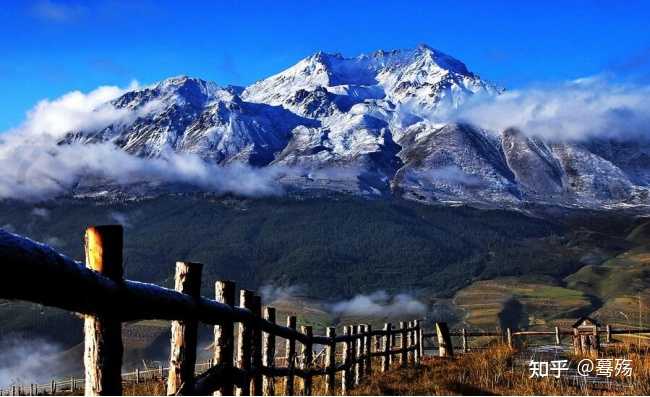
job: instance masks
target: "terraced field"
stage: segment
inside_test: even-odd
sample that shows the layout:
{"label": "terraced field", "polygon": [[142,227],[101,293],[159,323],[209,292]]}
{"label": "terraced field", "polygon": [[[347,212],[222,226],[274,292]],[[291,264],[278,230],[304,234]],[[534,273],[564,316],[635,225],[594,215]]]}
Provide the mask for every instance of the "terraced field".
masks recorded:
{"label": "terraced field", "polygon": [[544,282],[527,281],[522,278],[509,277],[475,282],[458,292],[454,299],[455,304],[463,310],[465,314],[463,321],[469,328],[492,329],[496,327],[527,328],[555,326],[566,326],[568,322],[574,321],[576,317],[589,312],[592,306],[589,297],[580,291],[555,285],[549,285],[549,279]]}

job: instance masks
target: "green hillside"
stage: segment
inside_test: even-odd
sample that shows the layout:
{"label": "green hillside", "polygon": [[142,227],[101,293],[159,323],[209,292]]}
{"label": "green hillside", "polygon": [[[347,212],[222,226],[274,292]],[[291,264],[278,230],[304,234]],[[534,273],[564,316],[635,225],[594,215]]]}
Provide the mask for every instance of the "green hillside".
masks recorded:
{"label": "green hillside", "polygon": [[[281,313],[294,313],[319,328],[332,323],[344,323],[360,319],[377,324],[388,317],[337,317],[327,311],[328,303],[378,291],[412,294],[429,306],[428,320],[459,321],[467,310],[471,313],[467,323],[480,325],[497,324],[512,307],[513,299],[520,303],[519,317],[536,319],[530,323],[551,322],[580,312],[607,288],[607,283],[591,273],[610,272],[602,263],[612,258],[621,261],[632,258],[621,256],[638,246],[638,231],[629,235],[633,219],[629,215],[547,208],[526,213],[512,211],[424,205],[406,201],[370,200],[348,197],[243,199],[205,195],[177,195],[123,203],[103,203],[71,200],[45,204],[0,203],[0,227],[51,245],[75,259],[83,259],[83,231],[90,224],[124,223],[125,227],[125,277],[171,287],[175,260],[204,262],[203,295],[213,296],[213,282],[218,279],[234,279],[239,286],[258,290],[265,285],[293,288],[301,293],[298,301],[277,302]],[[75,315],[26,303],[0,302],[0,342],[17,335],[52,341],[62,348],[61,359],[77,364],[80,356],[81,322]],[[146,359],[164,359],[168,348],[168,324],[163,322],[138,322],[125,326],[126,361],[134,363]],[[474,310],[472,300],[455,306],[452,299],[460,291],[489,292],[488,285],[497,286],[504,279],[515,280],[508,291],[498,291],[509,299],[481,302],[494,305],[493,310]],[[618,288],[631,288],[634,279],[647,278],[644,268],[630,268],[629,273],[617,272],[617,287],[612,287],[610,295],[615,296]],[[542,301],[560,297],[564,303],[558,315]],[[210,343],[211,330],[207,327],[201,331],[204,346]]]}

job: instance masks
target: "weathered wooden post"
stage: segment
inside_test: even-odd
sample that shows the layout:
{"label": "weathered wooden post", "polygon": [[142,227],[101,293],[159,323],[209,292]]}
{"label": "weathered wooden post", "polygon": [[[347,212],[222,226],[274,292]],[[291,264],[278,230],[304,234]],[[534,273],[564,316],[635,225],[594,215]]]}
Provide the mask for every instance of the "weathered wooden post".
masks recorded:
{"label": "weathered wooden post", "polygon": [[[252,366],[256,371],[256,372],[251,381],[251,394],[257,396],[262,395],[263,376],[260,371],[262,367],[262,333],[261,328],[253,328],[252,349]],[[252,313],[258,318],[262,319],[262,310],[261,297],[256,295],[253,299],[253,304]]]}
{"label": "weathered wooden post", "polygon": [[365,353],[365,374],[369,376],[372,374],[372,370],[373,360],[372,356],[374,344],[372,342],[373,338],[372,333],[372,326],[369,324],[365,326],[365,331],[366,335],[364,339],[365,347],[364,349]]}
{"label": "weathered wooden post", "polygon": [[438,344],[439,352],[439,357],[453,357],[453,347],[447,324],[443,322],[435,323]]}
{"label": "weathered wooden post", "polygon": [[73,377],[71,377],[70,386],[72,394],[73,393],[75,392],[76,388],[76,379]]}
{"label": "weathered wooden post", "polygon": [[590,353],[590,348],[589,350],[590,345],[588,339],[588,335],[584,334],[579,331],[580,335],[580,342],[581,352],[586,355]]}
{"label": "weathered wooden post", "polygon": [[[85,376],[85,395],[89,396],[102,395],[122,395],[122,388],[121,369],[123,350],[121,331],[121,321],[113,315],[108,314],[86,315],[84,322],[85,346],[84,358]],[[123,283],[123,230],[121,225],[92,226],[85,231],[85,247],[86,267],[97,272],[118,283]]]}
{"label": "weathered wooden post", "polygon": [[468,351],[468,346],[467,333],[465,328],[462,328],[461,332],[462,342],[462,351],[463,353],[467,353]]}
{"label": "weathered wooden post", "polygon": [[597,355],[600,350],[600,341],[599,336],[598,329],[599,328],[595,327],[593,329],[593,333],[591,339],[591,344],[590,349],[591,347],[591,353]]}
{"label": "weathered wooden post", "polygon": [[391,333],[392,325],[389,323],[385,323],[384,328],[385,334],[382,339],[382,349],[383,353],[382,360],[382,372],[386,372],[390,369],[391,353]]}
{"label": "weathered wooden post", "polygon": [[353,363],[352,359],[353,351],[352,326],[344,326],[344,335],[346,338],[344,342],[343,355],[344,370],[342,374],[341,389],[341,394],[345,396],[351,388],[353,384],[353,374],[352,367]]}
{"label": "weathered wooden post", "polygon": [[325,363],[328,373],[327,371],[325,386],[325,395],[335,395],[336,377],[336,328],[334,327],[328,327],[326,332],[326,336],[330,339],[330,344],[327,345],[326,350],[326,363]]}
{"label": "weathered wooden post", "polygon": [[[215,365],[221,365],[225,367],[232,367],[234,360],[234,322],[230,321],[223,324],[214,326],[214,361]],[[231,281],[223,280],[215,282],[215,297],[216,301],[233,307],[235,306],[236,292],[235,283]],[[233,384],[229,383],[224,385],[218,390],[214,392],[214,395],[224,395],[226,396],[233,395],[234,389]]]}
{"label": "weathered wooden post", "polygon": [[[263,335],[263,363],[265,367],[272,368],[275,366],[275,349],[276,339],[275,335],[265,332]],[[273,396],[275,393],[275,389],[274,378],[271,376],[264,376],[263,381],[263,395],[268,396]],[[276,309],[272,307],[265,307],[265,319],[272,324],[276,324]]]}
{"label": "weathered wooden post", "polygon": [[406,349],[408,349],[407,356],[407,365],[412,365],[414,362],[414,351],[411,349],[413,345],[413,333],[410,329],[413,327],[413,323],[414,322],[410,321],[406,323],[409,330],[406,334]]}
{"label": "weathered wooden post", "polygon": [[572,339],[574,350],[574,354],[578,355],[582,354],[582,347],[579,332],[577,328],[573,328],[573,341]]}
{"label": "weathered wooden post", "polygon": [[[312,326],[302,326],[302,333],[306,335],[307,339],[306,343],[301,344],[301,352],[303,357],[302,366],[303,371],[310,371],[313,366],[313,344],[312,340],[313,336],[313,330]],[[311,375],[307,375],[301,378],[301,395],[309,396],[312,395],[312,390],[313,380]]]}
{"label": "weathered wooden post", "polygon": [[[237,367],[248,373],[251,369],[252,348],[253,336],[253,329],[251,325],[244,322],[240,322],[238,327],[237,352]],[[249,290],[240,290],[240,300],[239,307],[254,311],[254,293]],[[235,390],[237,396],[245,396],[250,394],[250,382],[245,382],[240,386],[236,387]]]}
{"label": "weathered wooden post", "polygon": [[135,370],[135,380],[136,384],[139,384],[141,380],[140,377],[140,370],[141,369],[137,368]]}
{"label": "weathered wooden post", "polygon": [[607,324],[609,325],[606,325],[606,343],[610,344],[612,340],[611,337],[611,325]]}
{"label": "weathered wooden post", "polygon": [[160,364],[159,367],[159,374],[160,380],[164,380],[164,369],[162,364]]}
{"label": "weathered wooden post", "polygon": [[556,345],[560,345],[561,343],[561,338],[560,331],[558,326],[555,326],[555,339]]}
{"label": "weathered wooden post", "polygon": [[406,367],[408,362],[407,341],[407,333],[406,329],[407,327],[407,323],[403,321],[399,322],[401,330],[400,333],[401,337],[400,344],[400,363],[401,367]]}
{"label": "weathered wooden post", "polygon": [[418,366],[420,365],[422,358],[422,344],[421,346],[422,338],[422,332],[421,321],[419,320],[415,320],[416,329],[414,334],[415,336],[416,349],[415,360],[415,365]]}
{"label": "weathered wooden post", "polygon": [[[391,350],[398,350],[397,347],[398,347],[397,340],[399,333],[400,333],[399,328],[395,328],[392,332],[391,337],[392,337],[391,344]],[[399,352],[394,352],[396,353],[391,354],[391,361],[390,359],[391,366],[399,361]]]}
{"label": "weathered wooden post", "polygon": [[[167,395],[175,395],[179,393],[191,393],[191,389],[194,382],[194,377],[196,361],[196,353],[198,329],[198,321],[194,320],[185,320],[181,321],[172,321],[171,330],[171,345],[169,370],[167,382]],[[201,278],[202,264],[190,262],[176,262],[175,287],[176,291],[186,294],[196,299],[200,298]]]}
{"label": "weathered wooden post", "polygon": [[[290,396],[294,395],[294,378],[296,355],[296,341],[293,337],[286,340],[286,347],[288,374],[285,380],[285,388],[284,395]],[[287,327],[296,330],[297,326],[297,321],[296,316],[287,316]]]}
{"label": "weathered wooden post", "polygon": [[376,335],[374,338],[374,351],[377,352],[383,352],[383,336],[381,335]]}
{"label": "weathered wooden post", "polygon": [[506,338],[508,347],[511,349],[513,348],[513,343],[511,327],[510,329],[509,326],[506,330]]}
{"label": "weathered wooden post", "polygon": [[50,393],[51,395],[55,395],[57,391],[57,385],[55,380],[53,379],[52,378],[50,385]]}
{"label": "weathered wooden post", "polygon": [[353,361],[353,386],[358,386],[360,382],[361,372],[361,362],[360,358],[362,346],[360,333],[361,327],[360,325],[354,325],[353,328],[354,341],[353,344],[353,355],[352,353]]}
{"label": "weathered wooden post", "polygon": [[364,333],[366,328],[364,324],[359,324],[361,325],[357,325],[357,355],[356,353],[357,359],[355,381],[354,385],[358,385],[366,372],[366,360],[365,356],[366,344],[364,337]]}

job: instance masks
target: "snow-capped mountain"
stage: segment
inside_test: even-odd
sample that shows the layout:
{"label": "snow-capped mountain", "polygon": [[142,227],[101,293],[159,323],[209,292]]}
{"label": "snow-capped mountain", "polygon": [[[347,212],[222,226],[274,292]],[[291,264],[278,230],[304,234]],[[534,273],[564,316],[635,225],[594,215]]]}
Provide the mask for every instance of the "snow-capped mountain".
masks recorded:
{"label": "snow-capped mountain", "polygon": [[134,118],[97,131],[72,131],[60,143],[111,142],[136,156],[157,157],[168,151],[196,154],[208,162],[219,164],[242,162],[261,167],[278,165],[298,170],[282,177],[279,182],[294,189],[326,189],[366,194],[395,195],[428,202],[441,201],[514,205],[523,201],[573,205],[599,206],[624,203],[642,204],[647,202],[650,183],[650,143],[623,143],[603,140],[577,143],[546,142],[513,129],[502,131],[486,131],[479,126],[445,122],[445,115],[461,107],[471,97],[499,95],[503,90],[483,80],[455,58],[423,45],[411,50],[380,51],[351,58],[319,52],[275,75],[247,87],[222,86],[195,78],[175,77],[146,88],[128,92],[106,105],[133,111]]}

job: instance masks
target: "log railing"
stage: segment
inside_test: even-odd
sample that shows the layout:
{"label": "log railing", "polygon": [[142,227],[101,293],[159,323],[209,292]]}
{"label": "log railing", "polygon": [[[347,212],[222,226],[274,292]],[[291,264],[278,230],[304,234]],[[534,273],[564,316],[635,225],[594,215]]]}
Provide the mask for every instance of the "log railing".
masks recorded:
{"label": "log railing", "polygon": [[[561,345],[563,336],[571,336],[570,340],[576,354],[587,354],[596,353],[602,346],[601,340],[604,336],[604,344],[611,344],[617,342],[612,336],[617,335],[638,336],[644,334],[650,334],[650,329],[638,328],[628,328],[614,329],[609,325],[588,330],[580,329],[563,330],[556,326],[551,330],[538,330],[516,331],[506,328],[505,332],[491,331],[474,331],[463,328],[457,331],[449,331],[445,323],[436,323],[434,332],[425,332],[421,335],[426,340],[433,339],[434,343],[420,343],[424,350],[437,350],[440,357],[452,357],[458,351],[465,353],[470,352],[469,338],[484,337],[496,338],[513,349],[517,343],[517,339],[524,339],[540,337],[552,339],[556,345]],[[453,345],[452,337],[460,339],[460,345]]]}
{"label": "log railing", "polygon": [[[0,292],[0,298],[28,301],[79,313],[85,315],[84,391],[86,395],[117,395],[122,393],[122,353],[121,326],[124,321],[159,319],[172,321],[171,353],[167,379],[167,394],[199,394],[274,395],[276,387],[275,377],[285,378],[284,395],[312,394],[314,376],[324,376],[325,394],[335,394],[337,385],[344,395],[373,372],[373,358],[379,358],[382,363],[377,369],[385,372],[393,362],[406,366],[419,364],[422,356],[422,328],[419,320],[403,323],[396,330],[388,324],[381,330],[374,330],[368,325],[346,326],[343,335],[336,335],[336,328],[328,328],[326,336],[314,335],[311,327],[305,326],[298,330],[295,316],[287,316],[287,326],[277,325],[275,308],[263,307],[260,299],[253,291],[241,290],[239,306],[235,306],[235,284],[228,281],[217,281],[214,300],[200,296],[202,264],[188,262],[176,262],[175,290],[153,285],[124,279],[122,266],[123,230],[119,225],[88,227],[85,236],[86,266],[54,251],[46,245],[0,230],[0,258],[5,282]],[[212,365],[199,375],[195,375],[197,334],[198,322],[215,326]],[[281,368],[275,365],[276,338],[285,338],[287,347],[287,365]],[[312,352],[315,345],[325,346],[323,365],[317,365]],[[73,381],[69,388],[81,387]],[[343,374],[337,383],[337,373]]]}

